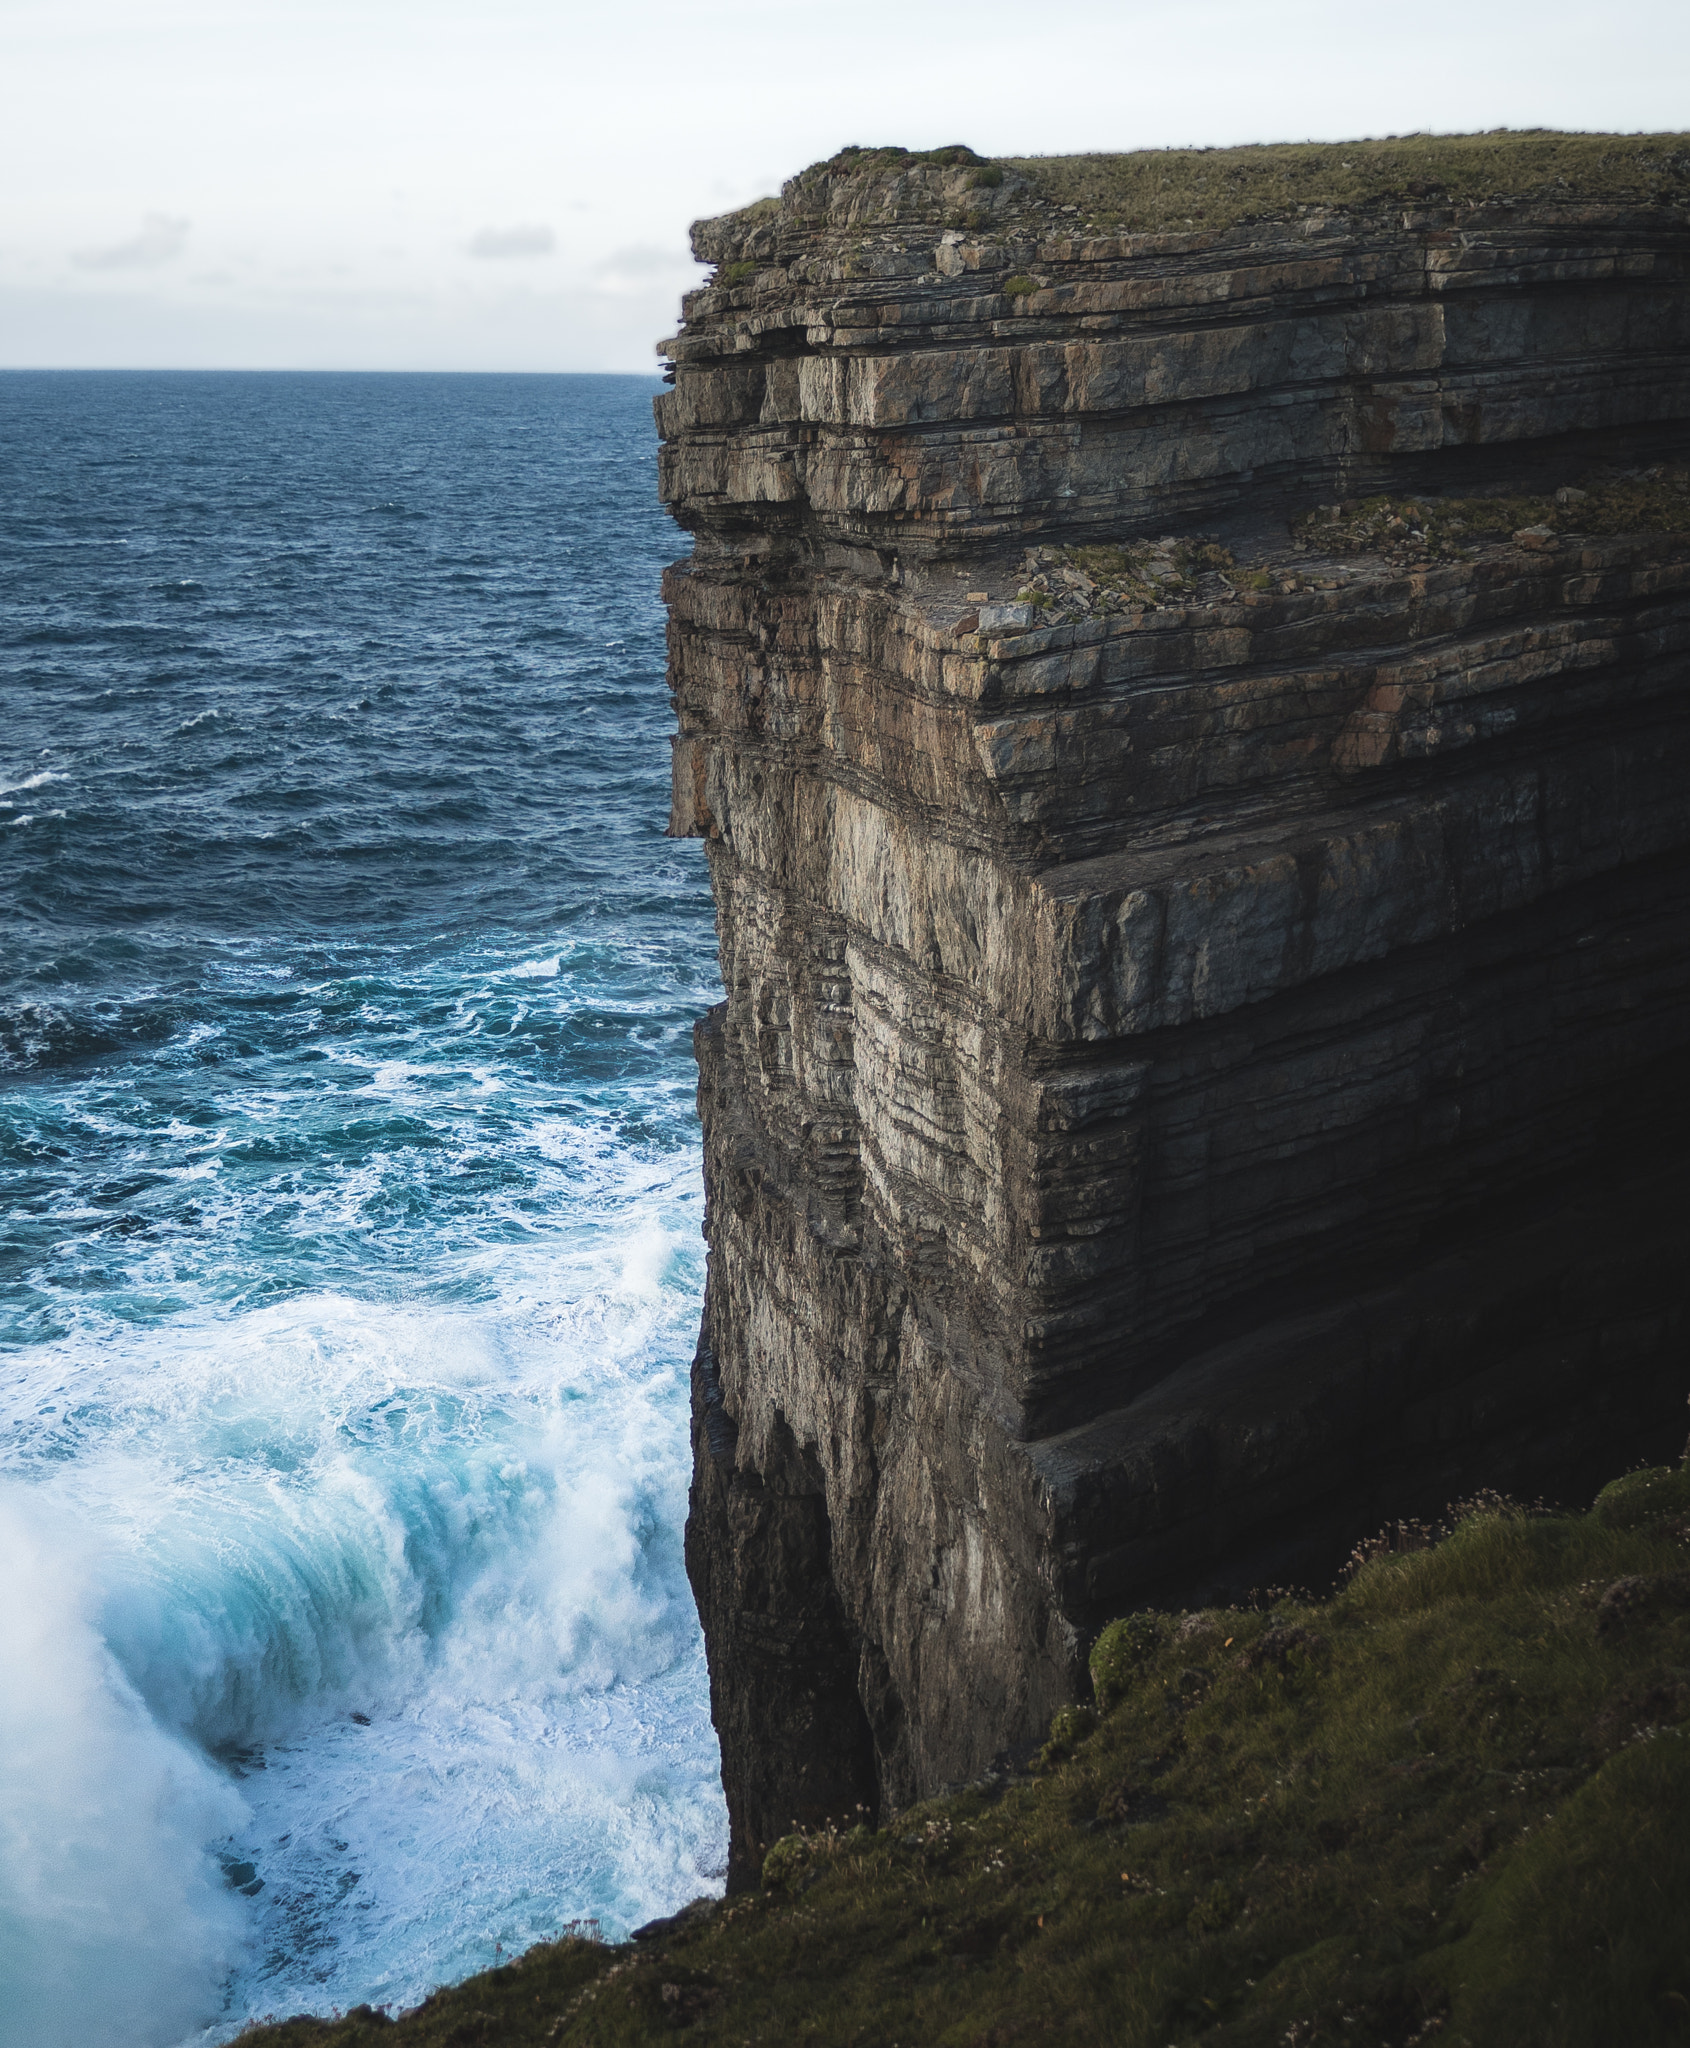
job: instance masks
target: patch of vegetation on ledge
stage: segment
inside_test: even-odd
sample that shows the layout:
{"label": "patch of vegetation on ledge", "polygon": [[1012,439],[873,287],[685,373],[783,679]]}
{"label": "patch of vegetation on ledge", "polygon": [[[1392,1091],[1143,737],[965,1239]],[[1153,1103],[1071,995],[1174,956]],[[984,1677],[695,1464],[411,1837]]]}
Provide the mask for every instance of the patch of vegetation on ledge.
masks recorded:
{"label": "patch of vegetation on ledge", "polygon": [[1077,209],[1093,227],[1131,230],[1214,228],[1309,208],[1362,210],[1385,203],[1454,204],[1529,198],[1682,204],[1690,200],[1690,134],[1621,135],[1499,130],[1467,135],[1426,134],[1329,144],[1267,144],[1220,148],[1001,159],[1008,168],[1029,178],[1040,198]]}
{"label": "patch of vegetation on ledge", "polygon": [[1329,554],[1381,554],[1405,562],[1452,559],[1483,544],[1511,538],[1530,548],[1553,551],[1561,535],[1592,538],[1648,534],[1675,535],[1690,532],[1690,472],[1680,466],[1659,465],[1647,471],[1590,475],[1548,493],[1501,492],[1481,497],[1376,497],[1315,508],[1292,527],[1297,542]]}
{"label": "patch of vegetation on ledge", "polygon": [[730,2043],[997,2045],[1033,2039],[1212,2048],[1520,2048],[1641,2048],[1690,2040],[1690,1829],[1690,1467],[1628,1474],[1583,1515],[1532,1513],[1493,1498],[1455,1510],[1439,1530],[1400,1524],[1358,1555],[1348,1581],[1327,1601],[1265,1598],[1257,1608],[1130,1616],[1104,1632],[1091,1661],[1098,1706],[1064,1710],[1031,1776],[1003,1773],[906,1813],[884,1830],[790,1836],[769,1852],[761,1894],[695,1907],[631,1945],[562,1940],[437,1996],[396,2022],[368,2011],[247,2031],[242,2048],[450,2048],[662,2041],[680,2032]]}

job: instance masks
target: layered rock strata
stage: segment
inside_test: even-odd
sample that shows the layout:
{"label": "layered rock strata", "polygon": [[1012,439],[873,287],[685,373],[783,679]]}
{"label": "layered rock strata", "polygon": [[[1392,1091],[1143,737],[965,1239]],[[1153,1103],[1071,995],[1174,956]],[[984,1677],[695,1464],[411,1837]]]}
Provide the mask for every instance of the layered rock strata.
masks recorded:
{"label": "layered rock strata", "polygon": [[[1076,233],[1025,178],[964,161],[813,173],[769,205],[695,231],[718,280],[689,299],[660,416],[664,495],[696,546],[669,574],[677,830],[707,839],[727,999],[698,1029],[711,1270],[698,1365],[690,1565],[706,1629],[739,1882],[790,1823],[881,1809],[975,1772],[1076,1692],[1089,1631],[1126,1606],[1328,1571],[1361,1533],[1485,1483],[1570,1496],[1632,1456],[1677,1449],[1685,1396],[1684,1066],[1690,1005],[1690,534],[1537,532],[1418,564],[1332,555],[1286,514],[1368,490],[1480,493],[1676,456],[1690,420],[1690,237],[1682,211],[1564,201],[1303,217],[1180,236]],[[1210,553],[1151,602],[1052,625],[1018,602],[1026,546],[1193,532]]]}

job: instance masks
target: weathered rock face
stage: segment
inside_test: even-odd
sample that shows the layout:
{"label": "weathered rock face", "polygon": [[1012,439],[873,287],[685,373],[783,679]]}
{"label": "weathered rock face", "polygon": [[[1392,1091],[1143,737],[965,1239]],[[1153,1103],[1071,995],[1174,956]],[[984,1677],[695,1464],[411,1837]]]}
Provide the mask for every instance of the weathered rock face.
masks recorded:
{"label": "weathered rock face", "polygon": [[[1287,535],[1286,510],[1363,490],[1477,491],[1673,455],[1690,421],[1690,234],[1680,213],[1565,204],[1264,223],[1212,235],[1095,238],[1066,232],[1017,176],[982,190],[965,164],[791,185],[781,206],[702,226],[697,245],[727,279],[692,296],[660,416],[665,496],[697,546],[667,579],[677,711],[674,830],[708,839],[728,1001],[699,1028],[711,1274],[696,1383],[696,1475],[688,1554],[709,1644],[738,1879],[791,1823],[909,1800],[1034,1734],[1078,1685],[1088,1631],[1129,1604],[1328,1570],[1360,1533],[1484,1483],[1565,1495],[1683,1434],[1686,1060],[1690,1013],[1690,537],[1657,533],[1531,535],[1432,562],[1331,560]],[[1196,520],[1266,569],[1194,573],[1155,606],[1012,633],[1023,545],[1188,528]]]}

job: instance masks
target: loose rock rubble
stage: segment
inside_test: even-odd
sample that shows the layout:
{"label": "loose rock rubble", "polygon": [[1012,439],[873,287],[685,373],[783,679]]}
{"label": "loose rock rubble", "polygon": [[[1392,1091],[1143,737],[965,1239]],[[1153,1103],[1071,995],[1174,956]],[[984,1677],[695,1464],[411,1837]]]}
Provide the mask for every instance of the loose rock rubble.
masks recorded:
{"label": "loose rock rubble", "polygon": [[1158,540],[1076,547],[1035,547],[1025,555],[1026,581],[1017,593],[1017,602],[1032,607],[1035,623],[1051,624],[1097,616],[1135,614],[1190,602],[1215,602],[1234,591],[1239,573],[1232,554],[1211,539],[1170,536]]}
{"label": "loose rock rubble", "polygon": [[1479,554],[1484,546],[1506,541],[1540,552],[1555,552],[1561,533],[1608,534],[1631,531],[1675,532],[1690,529],[1690,469],[1660,464],[1647,469],[1590,476],[1541,495],[1502,494],[1459,498],[1436,496],[1379,496],[1320,506],[1293,523],[1293,547],[1329,555],[1374,555],[1397,565],[1457,560]]}
{"label": "loose rock rubble", "polygon": [[1690,468],[1659,465],[1646,469],[1600,474],[1537,496],[1508,493],[1476,497],[1378,496],[1318,506],[1290,521],[1288,550],[1262,550],[1243,562],[1214,535],[1188,534],[1071,546],[1043,545],[1026,549],[1012,597],[969,589],[965,599],[980,609],[963,614],[954,633],[1004,635],[1100,618],[1132,618],[1154,612],[1220,605],[1258,594],[1289,595],[1340,588],[1357,576],[1470,560],[1499,545],[1554,555],[1565,537],[1690,531]]}

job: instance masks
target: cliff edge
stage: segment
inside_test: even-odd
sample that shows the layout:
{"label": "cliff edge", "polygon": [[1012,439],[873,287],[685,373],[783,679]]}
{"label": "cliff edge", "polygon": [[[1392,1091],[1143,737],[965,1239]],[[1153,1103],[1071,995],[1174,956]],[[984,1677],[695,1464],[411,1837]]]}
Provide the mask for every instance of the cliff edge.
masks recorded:
{"label": "cliff edge", "polygon": [[1534,1515],[1495,1500],[1458,1507],[1444,1529],[1396,1529],[1362,1548],[1335,1597],[1319,1603],[1124,1617],[1104,1630],[1091,1656],[1095,1706],[1062,1709],[1038,1759],[902,1813],[895,1827],[790,1833],[770,1849],[759,1890],[724,1905],[702,1898],[613,1947],[568,1933],[390,2020],[366,2007],[334,2020],[298,2019],[241,2036],[243,2048],[599,2048],[695,2037],[835,2047],[917,2040],[937,2048],[1003,2048],[1026,2041],[1202,2048],[1521,2048],[1681,2048],[1690,1981],[1682,1902],[1690,1893],[1690,1571],[1690,1466],[1626,1474],[1583,1515]]}
{"label": "cliff edge", "polygon": [[1677,1451],[1685,1390],[1685,1047],[1690,1038],[1690,291],[1687,139],[1532,137],[989,164],[967,152],[847,151],[749,210],[694,230],[714,279],[689,297],[659,417],[663,495],[696,544],[666,578],[677,715],[673,829],[707,840],[728,1000],[698,1030],[711,1271],[695,1377],[695,1481],[689,1535],[741,1884],[777,1835],[968,1779],[1077,1694],[1096,1627],[1127,1608],[1326,1572],[1361,1533],[1484,1484],[1572,1498],[1628,1459]]}

